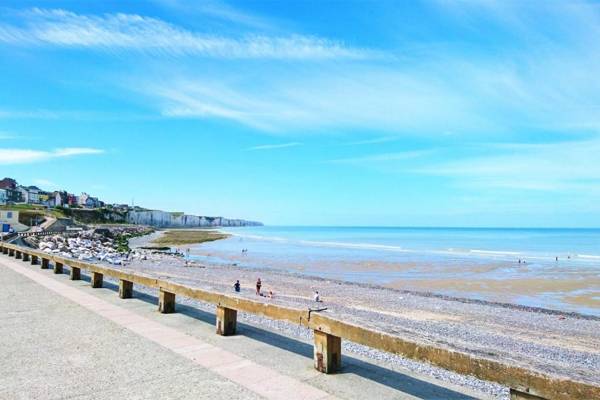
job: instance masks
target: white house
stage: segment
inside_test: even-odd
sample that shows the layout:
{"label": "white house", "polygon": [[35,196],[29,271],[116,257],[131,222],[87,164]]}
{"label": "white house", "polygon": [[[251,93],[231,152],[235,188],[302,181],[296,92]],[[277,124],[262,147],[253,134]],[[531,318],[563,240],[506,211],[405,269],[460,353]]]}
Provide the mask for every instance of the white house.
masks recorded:
{"label": "white house", "polygon": [[8,232],[12,230],[18,232],[23,231],[29,229],[26,225],[19,223],[19,212],[10,210],[0,210],[0,232]]}
{"label": "white house", "polygon": [[84,192],[78,198],[78,204],[83,207],[88,208],[95,208],[100,207],[100,202],[97,197],[93,197],[88,194]]}
{"label": "white house", "polygon": [[29,190],[25,187],[20,185],[18,186],[17,186],[16,190],[21,193],[21,201],[25,203],[28,203],[29,201]]}
{"label": "white house", "polygon": [[67,198],[62,195],[61,192],[55,191],[50,197],[50,205],[54,207],[60,207],[64,205],[67,201]]}
{"label": "white house", "polygon": [[29,204],[40,204],[40,194],[41,190],[35,186],[31,186],[27,187],[23,186],[18,186],[17,189],[22,195],[22,201]]}
{"label": "white house", "polygon": [[38,188],[35,186],[30,186],[28,187],[29,193],[29,203],[37,204],[40,203],[40,195],[42,191]]}

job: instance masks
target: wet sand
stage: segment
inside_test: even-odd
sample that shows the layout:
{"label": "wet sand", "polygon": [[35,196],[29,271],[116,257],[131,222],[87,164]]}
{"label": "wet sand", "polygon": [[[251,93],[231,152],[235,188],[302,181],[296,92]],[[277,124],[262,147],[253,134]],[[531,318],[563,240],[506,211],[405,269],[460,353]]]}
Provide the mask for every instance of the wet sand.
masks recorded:
{"label": "wet sand", "polygon": [[[600,309],[600,277],[594,276],[585,276],[579,279],[560,279],[562,280],[537,278],[501,279],[485,279],[475,280],[453,279],[423,279],[399,280],[386,285],[393,288],[438,292],[461,296],[477,298],[486,298],[500,301],[520,303],[524,297],[534,298],[546,296],[551,293],[557,300],[587,309]],[[580,292],[578,295],[571,294]]]}
{"label": "wet sand", "polygon": [[519,264],[517,260],[510,261],[479,258],[475,260],[454,260],[448,263],[420,262],[393,262],[382,260],[375,261],[347,259],[340,260],[317,257],[313,259],[297,261],[292,257],[272,259],[267,254],[241,254],[203,245],[191,247],[192,254],[202,261],[211,264],[215,259],[226,265],[235,264],[255,269],[265,267],[277,270],[293,272],[330,279],[373,284],[399,289],[431,292],[475,299],[513,303],[528,306],[550,308],[600,316],[600,275],[596,267],[586,268],[578,268],[571,265],[565,260],[559,263],[545,264],[542,268],[534,263]]}

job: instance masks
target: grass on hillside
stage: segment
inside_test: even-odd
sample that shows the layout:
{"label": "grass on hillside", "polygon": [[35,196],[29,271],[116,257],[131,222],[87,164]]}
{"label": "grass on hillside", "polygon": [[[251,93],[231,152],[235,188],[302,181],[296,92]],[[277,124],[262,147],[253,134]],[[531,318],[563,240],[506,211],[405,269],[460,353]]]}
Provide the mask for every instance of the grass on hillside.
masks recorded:
{"label": "grass on hillside", "polygon": [[57,218],[64,218],[65,216],[60,210],[54,209],[48,209],[43,206],[38,205],[26,204],[15,204],[11,205],[4,205],[0,206],[0,210],[17,211],[19,212],[19,222],[29,226],[33,220],[38,220],[43,219],[47,216],[51,216]]}
{"label": "grass on hillside", "polygon": [[169,230],[164,232],[161,236],[153,241],[153,244],[160,245],[176,245],[195,244],[219,240],[229,237],[229,235],[212,230]]}

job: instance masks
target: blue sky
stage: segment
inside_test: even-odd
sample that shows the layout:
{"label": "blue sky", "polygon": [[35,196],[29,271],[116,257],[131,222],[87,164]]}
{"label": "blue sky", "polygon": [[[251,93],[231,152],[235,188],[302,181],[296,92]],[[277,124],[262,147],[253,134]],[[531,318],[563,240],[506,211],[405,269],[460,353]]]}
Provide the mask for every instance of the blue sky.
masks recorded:
{"label": "blue sky", "polygon": [[195,2],[176,0],[94,2],[5,0],[0,6],[0,174],[48,189],[65,188],[77,193],[86,191],[111,202],[124,202],[173,211],[254,219],[270,224],[458,226],[600,226],[600,3],[581,1],[329,1],[217,1]]}

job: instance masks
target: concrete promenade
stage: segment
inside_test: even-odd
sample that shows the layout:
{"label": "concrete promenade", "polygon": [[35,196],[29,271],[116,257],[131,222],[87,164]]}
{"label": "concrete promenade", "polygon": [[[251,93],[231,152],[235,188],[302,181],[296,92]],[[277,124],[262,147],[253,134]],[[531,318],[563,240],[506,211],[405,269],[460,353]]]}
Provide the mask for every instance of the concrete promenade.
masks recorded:
{"label": "concrete promenade", "polygon": [[86,276],[82,281],[70,281],[66,272],[58,275],[17,259],[1,257],[0,265],[0,399],[197,399],[202,398],[225,399],[362,399],[366,398],[423,399],[461,399],[486,398],[477,394],[383,365],[379,366],[351,356],[344,357],[344,370],[334,375],[322,374],[312,368],[310,361],[313,356],[312,344],[297,341],[245,324],[238,324],[239,335],[228,337],[215,335],[215,316],[180,305],[176,314],[161,314],[156,311],[157,298],[135,292],[133,299],[118,299],[116,286],[106,283],[104,288],[92,289]]}

